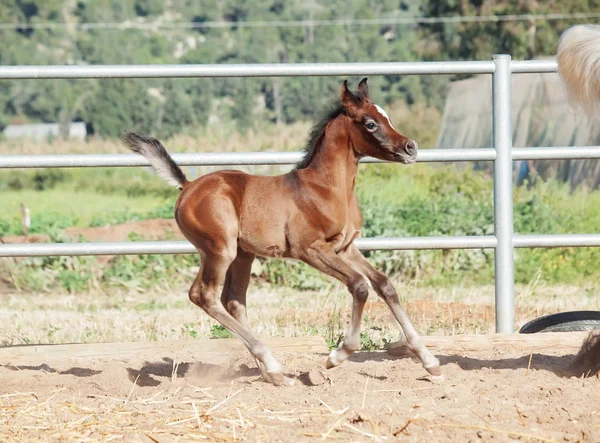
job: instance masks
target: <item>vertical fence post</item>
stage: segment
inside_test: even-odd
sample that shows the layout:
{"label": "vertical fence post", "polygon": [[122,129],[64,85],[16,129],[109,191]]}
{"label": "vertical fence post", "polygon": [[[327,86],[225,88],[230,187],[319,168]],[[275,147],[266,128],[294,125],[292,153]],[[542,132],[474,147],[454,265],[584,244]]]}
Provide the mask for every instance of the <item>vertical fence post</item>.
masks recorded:
{"label": "vertical fence post", "polygon": [[494,212],[495,234],[497,241],[497,246],[495,252],[495,298],[496,332],[501,333],[514,333],[514,286],[513,211],[512,166],[511,91],[511,55],[493,55],[495,70],[492,76],[492,86],[493,144],[497,154],[494,166]]}

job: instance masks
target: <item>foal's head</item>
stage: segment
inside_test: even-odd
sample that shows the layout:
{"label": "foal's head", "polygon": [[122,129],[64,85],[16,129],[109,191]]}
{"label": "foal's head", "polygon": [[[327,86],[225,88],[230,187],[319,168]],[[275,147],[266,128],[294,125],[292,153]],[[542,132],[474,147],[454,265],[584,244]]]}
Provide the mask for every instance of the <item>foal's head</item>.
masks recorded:
{"label": "foal's head", "polygon": [[386,112],[381,108],[370,101],[366,77],[359,84],[356,96],[349,90],[345,80],[341,89],[341,100],[345,113],[352,121],[352,127],[351,131],[354,148],[360,156],[369,156],[383,160],[400,162],[406,164],[414,163],[416,159],[418,146],[415,141],[406,137],[395,130]]}

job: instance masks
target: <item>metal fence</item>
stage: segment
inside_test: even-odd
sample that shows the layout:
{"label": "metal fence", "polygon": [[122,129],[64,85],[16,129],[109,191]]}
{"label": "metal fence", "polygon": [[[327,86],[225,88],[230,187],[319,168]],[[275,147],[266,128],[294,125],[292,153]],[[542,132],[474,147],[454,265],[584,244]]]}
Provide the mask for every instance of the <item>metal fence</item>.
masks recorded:
{"label": "metal fence", "polygon": [[[494,206],[495,236],[388,238],[371,238],[357,239],[355,243],[362,250],[459,249],[495,248],[495,295],[497,332],[510,333],[514,332],[514,248],[600,246],[600,234],[538,235],[513,235],[513,197],[512,160],[547,159],[600,159],[600,147],[539,147],[513,148],[511,122],[511,75],[523,73],[552,73],[557,71],[556,61],[511,61],[510,55],[494,55],[491,61],[391,63],[256,64],[246,65],[118,65],[88,66],[0,66],[0,79],[144,78],[336,76],[363,75],[492,74],[493,149],[440,149],[421,150],[418,154],[417,162],[494,161]],[[0,257],[58,256],[195,253],[195,248],[187,241],[162,241],[154,242],[73,243],[57,244],[0,244]],[[0,156],[0,168],[116,167],[149,166],[148,162],[140,156],[129,154],[83,155],[41,155],[37,156],[11,155]],[[261,165],[283,165],[296,163],[303,155],[297,152],[279,153],[256,152],[252,153],[206,153],[173,155],[175,161],[184,166]],[[364,162],[377,162],[373,158]]]}

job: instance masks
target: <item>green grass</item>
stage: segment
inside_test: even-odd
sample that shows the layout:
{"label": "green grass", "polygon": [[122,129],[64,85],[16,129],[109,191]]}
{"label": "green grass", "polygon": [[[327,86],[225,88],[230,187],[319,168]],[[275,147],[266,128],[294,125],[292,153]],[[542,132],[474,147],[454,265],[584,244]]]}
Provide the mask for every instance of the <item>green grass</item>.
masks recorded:
{"label": "green grass", "polygon": [[[0,310],[0,345],[32,343],[78,343],[170,340],[208,338],[227,338],[228,332],[188,300],[187,293],[190,281],[181,284],[168,281],[168,286],[141,291],[117,287],[107,291],[92,289],[70,295],[54,290],[51,295],[41,292],[24,295],[17,293],[3,295]],[[335,287],[317,291],[296,291],[280,286],[252,283],[249,288],[248,301],[248,315],[253,331],[259,336],[299,337],[309,335],[323,336],[331,348],[337,347],[342,340],[350,318],[351,298],[346,290]],[[494,331],[493,300],[493,286],[438,288],[420,283],[403,284],[395,281],[395,285],[402,298],[403,306],[418,332],[423,335],[488,334]],[[526,322],[545,314],[581,309],[600,310],[600,300],[597,296],[598,284],[585,287],[561,285],[557,286],[539,284],[531,286],[515,285],[517,329]],[[400,338],[400,332],[383,301],[371,294],[365,308],[361,334],[361,348],[365,350],[384,349],[390,342]]]}
{"label": "green grass", "polygon": [[177,191],[163,183],[156,175],[144,169],[136,168],[101,168],[97,169],[52,169],[32,171],[12,171],[0,173],[0,204],[3,210],[0,214],[0,235],[22,235],[20,203],[30,208],[31,220],[30,233],[51,233],[58,229],[69,227],[89,227],[120,223],[130,220],[164,216],[171,217],[173,204],[177,195]]}
{"label": "green grass", "polygon": [[[451,166],[415,165],[411,167],[393,164],[362,166],[357,180],[357,192],[364,218],[363,236],[422,236],[493,235],[493,212],[492,179],[484,172]],[[55,242],[61,240],[60,229],[70,226],[103,226],[149,218],[170,218],[177,192],[146,170],[120,169],[71,170],[58,174],[27,173],[0,178],[0,203],[4,209],[0,217],[0,235],[20,233],[19,204],[22,200],[31,209],[32,219],[31,233],[49,233]],[[92,285],[145,288],[155,287],[167,273],[175,281],[187,280],[193,272],[180,272],[198,265],[196,256],[130,256],[117,258],[107,267],[98,265],[94,258],[33,259],[0,267],[0,273],[15,286],[24,290],[50,290],[59,286],[69,292],[76,292]],[[521,187],[514,191],[515,233],[600,233],[600,192],[581,189],[571,193],[566,185],[539,181],[533,188]],[[493,282],[493,250],[459,250],[455,251],[372,251],[365,254],[382,272],[410,281],[423,281],[430,285],[489,284]],[[538,279],[545,282],[578,284],[584,281],[598,282],[597,264],[600,260],[599,247],[516,250],[516,281],[525,284]],[[275,284],[302,290],[326,289],[331,283],[323,275],[301,263],[261,259],[263,279]]]}
{"label": "green grass", "polygon": [[223,326],[219,324],[215,324],[211,326],[210,333],[210,338],[215,339],[220,339],[233,338],[233,334]]}
{"label": "green grass", "polygon": [[153,196],[141,196],[131,197],[121,194],[103,194],[90,190],[81,191],[66,189],[52,189],[45,191],[25,190],[0,192],[0,205],[3,209],[0,215],[0,220],[6,222],[20,230],[20,204],[22,203],[30,209],[32,225],[30,231],[32,233],[48,233],[46,228],[53,224],[58,228],[73,227],[89,227],[93,221],[113,213],[135,213],[148,212],[155,208],[166,199]]}

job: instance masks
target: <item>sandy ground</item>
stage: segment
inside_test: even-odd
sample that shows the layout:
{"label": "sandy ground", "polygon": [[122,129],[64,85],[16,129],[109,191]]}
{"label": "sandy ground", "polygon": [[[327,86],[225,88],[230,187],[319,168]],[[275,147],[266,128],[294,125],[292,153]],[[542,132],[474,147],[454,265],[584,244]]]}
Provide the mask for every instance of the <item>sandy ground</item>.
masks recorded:
{"label": "sandy ground", "polygon": [[245,353],[225,354],[140,356],[118,360],[108,358],[50,361],[27,367],[0,366],[0,441],[62,440],[91,441],[125,438],[129,441],[293,441],[323,440],[360,441],[404,440],[409,441],[600,441],[600,379],[596,376],[584,379],[564,377],[562,373],[578,350],[541,349],[532,355],[517,345],[488,351],[440,355],[445,376],[443,382],[432,382],[418,363],[411,359],[395,359],[382,352],[359,352],[341,367],[324,371],[325,354],[276,354],[296,382],[292,387],[278,388],[262,382],[254,363]]}
{"label": "sandy ground", "polygon": [[[516,344],[478,352],[440,353],[445,381],[433,383],[415,360],[393,358],[382,352],[359,352],[340,368],[324,371],[325,354],[275,353],[295,382],[294,386],[279,389],[261,381],[255,363],[245,352],[193,355],[166,352],[119,359],[105,357],[94,359],[40,360],[29,366],[15,366],[0,360],[0,441],[107,441],[124,438],[128,441],[311,441],[320,440],[363,441],[567,441],[600,442],[600,380],[597,376],[581,379],[562,375],[579,349],[540,348],[533,354]],[[0,343],[10,344],[96,340],[156,340],[190,338],[189,325],[198,336],[207,336],[212,324],[196,309],[191,309],[183,289],[162,294],[139,293],[132,297],[117,292],[109,297],[37,294],[26,297],[6,291],[0,313]],[[349,302],[346,294],[331,293],[266,293],[250,299],[250,315],[259,335],[306,335],[307,324],[324,332],[331,318],[338,318],[341,330],[347,322]],[[449,334],[490,332],[493,322],[490,288],[471,294],[431,294],[404,287],[408,311],[420,332],[444,331]],[[577,288],[575,296],[565,288],[522,288],[517,291],[519,324],[543,314],[571,309],[597,309],[598,299]],[[123,241],[134,225],[125,225],[120,230],[97,228],[67,232],[74,237],[81,234],[94,241]],[[389,315],[381,303],[369,303],[367,313],[371,323],[383,328],[382,334],[394,337],[388,330]],[[177,231],[170,221],[147,221],[138,223],[156,239],[169,230],[177,238]],[[23,242],[23,238],[4,238],[6,242]],[[116,332],[102,333],[103,328]]]}

